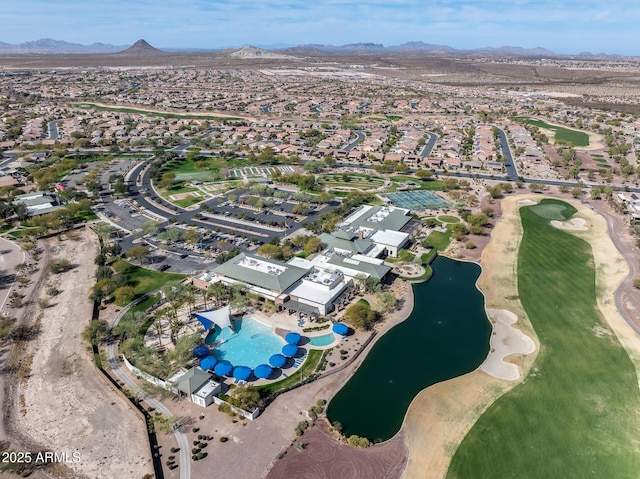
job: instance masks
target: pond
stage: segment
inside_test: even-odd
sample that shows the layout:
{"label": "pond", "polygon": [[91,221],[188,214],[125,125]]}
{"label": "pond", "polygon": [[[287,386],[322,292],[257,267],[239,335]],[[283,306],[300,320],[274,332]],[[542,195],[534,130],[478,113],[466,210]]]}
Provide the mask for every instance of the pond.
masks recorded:
{"label": "pond", "polygon": [[330,422],[341,422],[346,437],[354,434],[375,441],[386,441],[398,432],[411,401],[420,391],[433,384],[462,375],[474,370],[482,363],[489,353],[489,340],[492,329],[484,308],[484,297],[475,285],[481,271],[476,263],[459,262],[438,256],[432,264],[433,275],[429,282],[414,286],[415,303],[413,312],[407,320],[395,327],[378,340],[364,361],[349,381],[330,402],[327,413]]}

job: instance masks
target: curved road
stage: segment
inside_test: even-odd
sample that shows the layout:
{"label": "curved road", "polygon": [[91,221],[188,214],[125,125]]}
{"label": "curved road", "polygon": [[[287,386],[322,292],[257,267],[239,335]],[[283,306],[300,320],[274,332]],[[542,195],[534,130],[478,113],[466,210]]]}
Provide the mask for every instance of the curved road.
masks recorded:
{"label": "curved road", "polygon": [[[115,353],[115,347],[114,342],[110,342],[107,346],[107,357],[109,366],[116,376],[134,393],[139,397],[141,397],[151,406],[161,413],[170,418],[174,417],[170,410],[163,405],[160,401],[146,395],[133,379],[121,368],[121,364]],[[189,444],[186,435],[179,426],[173,430],[179,449],[180,461],[180,479],[190,479],[190,464],[191,458]],[[117,314],[111,327],[115,327],[129,308],[125,308]]]}
{"label": "curved road", "polygon": [[604,217],[607,222],[609,236],[629,267],[629,272],[626,278],[621,283],[616,290],[614,294],[614,299],[616,307],[624,319],[635,332],[640,335],[640,327],[632,321],[632,320],[627,314],[622,303],[622,292],[630,285],[632,280],[636,277],[637,271],[636,272],[637,267],[636,262],[632,261],[625,252],[619,239],[618,235],[615,234],[613,221],[610,216],[595,210]]}

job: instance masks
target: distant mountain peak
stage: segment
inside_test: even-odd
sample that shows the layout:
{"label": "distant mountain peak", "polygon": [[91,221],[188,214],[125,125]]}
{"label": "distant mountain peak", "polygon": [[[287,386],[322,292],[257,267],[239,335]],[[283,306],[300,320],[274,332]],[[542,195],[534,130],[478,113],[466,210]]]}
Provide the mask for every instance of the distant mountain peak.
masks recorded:
{"label": "distant mountain peak", "polygon": [[148,56],[163,55],[166,53],[157,49],[151,45],[144,39],[140,39],[128,48],[122,51],[117,53],[118,55],[137,56]]}

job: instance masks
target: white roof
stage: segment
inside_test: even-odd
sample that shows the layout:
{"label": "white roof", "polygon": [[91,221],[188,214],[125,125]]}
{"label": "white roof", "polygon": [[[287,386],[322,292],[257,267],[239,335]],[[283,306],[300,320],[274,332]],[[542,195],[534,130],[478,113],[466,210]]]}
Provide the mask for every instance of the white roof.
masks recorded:
{"label": "white roof", "polygon": [[410,236],[406,233],[389,230],[385,230],[383,231],[377,231],[371,238],[375,243],[397,247],[403,244]]}
{"label": "white roof", "polygon": [[344,279],[336,284],[335,287],[330,289],[325,286],[315,283],[307,281],[304,281],[291,290],[287,292],[288,294],[304,300],[318,304],[326,305],[332,300],[340,294],[346,285],[348,279]]}

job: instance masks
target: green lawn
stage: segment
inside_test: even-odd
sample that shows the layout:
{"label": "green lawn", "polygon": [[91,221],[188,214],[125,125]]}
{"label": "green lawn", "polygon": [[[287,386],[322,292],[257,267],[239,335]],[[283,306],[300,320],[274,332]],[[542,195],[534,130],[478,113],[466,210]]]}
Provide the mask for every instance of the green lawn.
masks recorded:
{"label": "green lawn", "polygon": [[495,402],[480,418],[467,435],[454,455],[448,474],[449,478],[490,477],[529,478],[636,478],[640,469],[640,456],[638,452],[640,395],[634,366],[596,306],[595,273],[590,245],[578,237],[550,226],[549,219],[568,219],[576,212],[570,205],[556,200],[543,200],[539,206],[525,207],[520,210],[524,233],[518,256],[518,289],[521,301],[538,335],[541,345],[539,354],[527,379]]}
{"label": "green lawn", "polygon": [[315,372],[318,366],[323,353],[323,351],[319,350],[311,349],[308,353],[307,357],[301,368],[302,372],[298,371],[292,373],[288,377],[276,382],[257,387],[257,389],[271,393],[296,385],[301,379],[305,379]]}
{"label": "green lawn", "polygon": [[522,122],[541,128],[547,129],[555,132],[555,139],[568,142],[574,146],[579,147],[584,147],[589,145],[589,138],[588,134],[584,132],[563,127],[549,124],[541,120],[535,119],[528,117],[513,117],[514,120]]}
{"label": "green lawn", "polygon": [[71,105],[76,108],[93,109],[100,111],[108,111],[156,116],[164,118],[204,119],[205,120],[241,120],[241,118],[221,115],[199,114],[184,114],[169,112],[157,112],[144,109],[123,107],[100,106],[92,103],[75,103]]}
{"label": "green lawn", "polygon": [[240,159],[229,159],[205,157],[200,157],[194,160],[190,158],[176,159],[168,162],[161,167],[161,172],[173,172],[176,176],[175,181],[187,181],[196,180],[208,182],[222,179],[221,173],[223,169],[242,166],[246,166]]}
{"label": "green lawn", "polygon": [[350,174],[346,175],[349,181],[344,181],[344,175],[340,174],[323,174],[318,176],[318,183],[330,187],[346,187],[362,189],[373,189],[378,188],[384,185],[384,179],[378,176],[355,174]]}
{"label": "green lawn", "polygon": [[[133,265],[132,264],[129,271],[127,274],[127,285],[132,286],[135,293],[134,297],[136,298],[161,287],[168,282],[179,281],[187,277],[187,275],[181,274],[168,273],[160,272]],[[121,262],[125,260],[117,260]]]}
{"label": "green lawn", "polygon": [[448,227],[446,232],[434,231],[433,230],[427,239],[430,246],[437,251],[442,251],[446,250],[449,245],[451,241],[451,231]]}
{"label": "green lawn", "polygon": [[412,187],[411,190],[423,190],[438,191],[442,191],[443,187],[443,181],[439,180],[429,179],[422,180],[414,176],[399,175],[395,175],[391,177],[391,181],[398,182],[407,182],[409,181],[417,184],[417,187]]}
{"label": "green lawn", "polygon": [[446,215],[439,215],[437,219],[442,222],[447,223],[458,223],[460,222],[460,218],[454,216]]}

